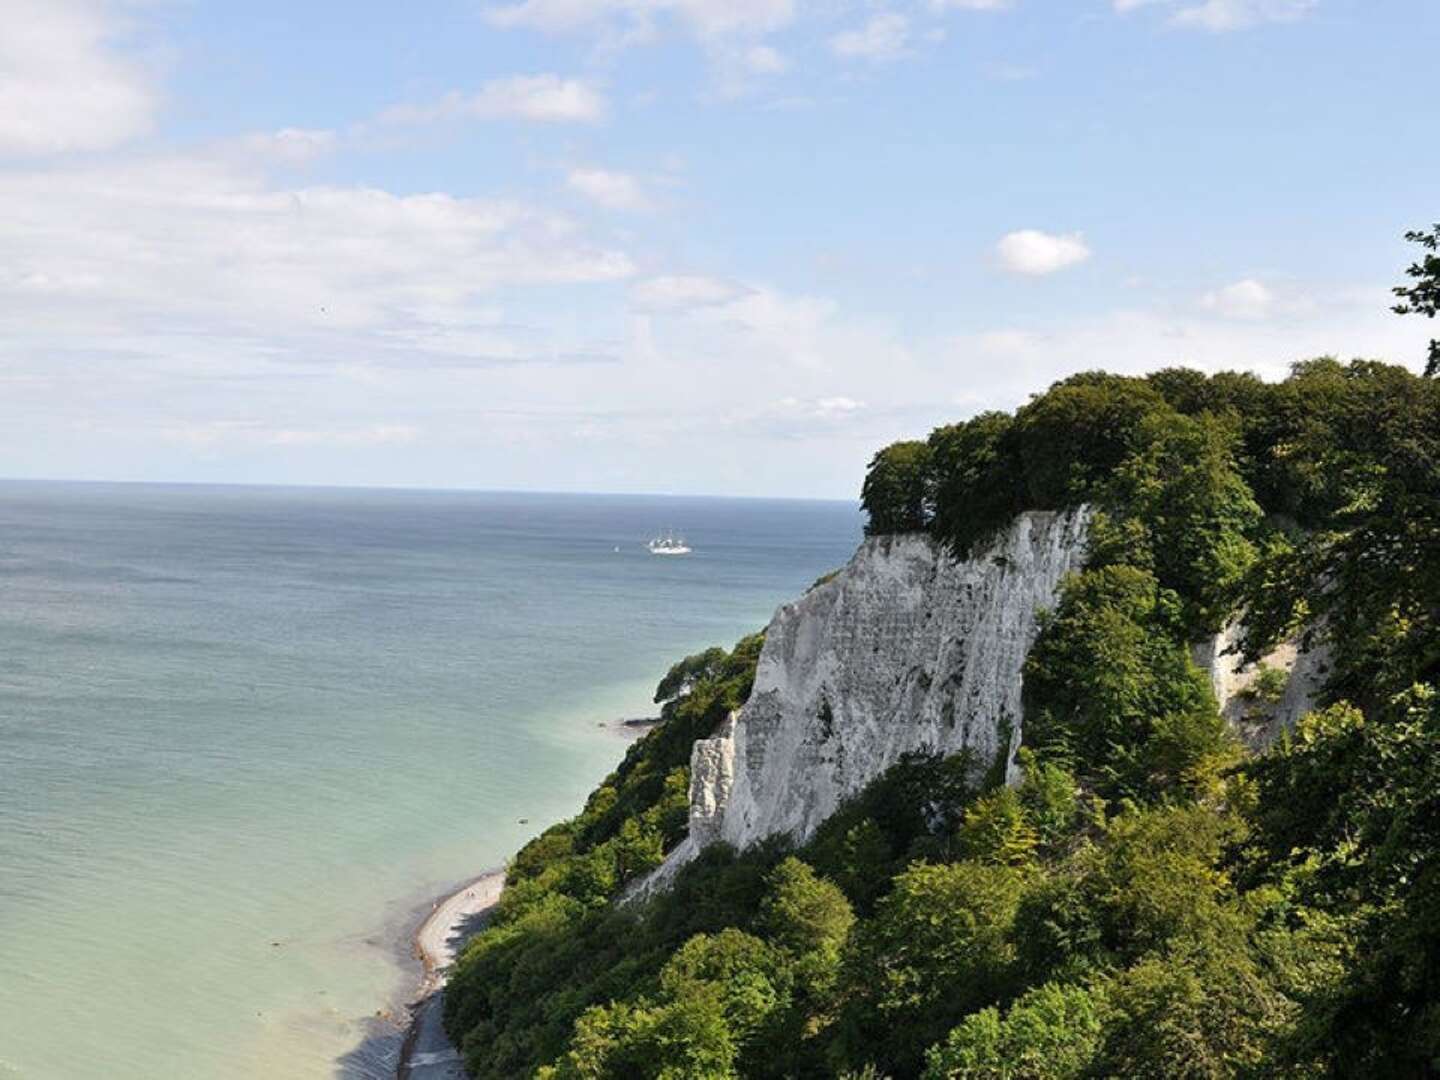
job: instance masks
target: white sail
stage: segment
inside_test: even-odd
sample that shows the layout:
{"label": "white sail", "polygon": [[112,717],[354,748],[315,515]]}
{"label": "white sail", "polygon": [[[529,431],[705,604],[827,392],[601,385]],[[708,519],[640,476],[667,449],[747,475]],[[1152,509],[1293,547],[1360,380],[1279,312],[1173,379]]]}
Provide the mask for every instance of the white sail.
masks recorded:
{"label": "white sail", "polygon": [[657,536],[648,542],[647,547],[651,554],[660,555],[685,555],[690,554],[692,550],[683,537],[677,537],[673,530],[669,530],[662,536]]}

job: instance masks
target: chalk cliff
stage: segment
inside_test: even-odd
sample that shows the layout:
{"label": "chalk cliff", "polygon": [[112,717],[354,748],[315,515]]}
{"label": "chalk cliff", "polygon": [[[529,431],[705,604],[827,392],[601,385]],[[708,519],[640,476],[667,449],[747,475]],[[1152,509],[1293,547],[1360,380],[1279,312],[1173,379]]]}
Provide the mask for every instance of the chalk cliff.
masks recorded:
{"label": "chalk cliff", "polygon": [[[1242,635],[1243,622],[1236,621],[1228,626],[1213,638],[1191,647],[1195,664],[1209,671],[1213,691],[1223,715],[1251,751],[1263,751],[1303,715],[1314,708],[1330,671],[1330,649],[1321,643],[1304,650],[1298,641],[1284,642],[1255,665],[1243,666],[1240,657],[1232,651]],[[1255,693],[1262,665],[1284,673],[1283,688],[1270,700]]]}
{"label": "chalk cliff", "polygon": [[1020,738],[1022,665],[1038,631],[1037,612],[1053,605],[1061,578],[1083,565],[1089,510],[1023,513],[988,547],[961,561],[923,534],[868,538],[843,570],[777,612],[769,627],[750,700],[712,738],[696,742],[692,755],[690,835],[638,892],[659,888],[704,846],[722,840],[742,849],[775,833],[803,841],[838,806],[910,751],[953,753],[969,748],[983,765],[1012,754]]}
{"label": "chalk cliff", "polygon": [[[741,849],[780,833],[802,842],[842,803],[910,751],[952,754],[968,748],[981,766],[1012,757],[1021,737],[1022,666],[1038,632],[1037,613],[1054,605],[1062,577],[1083,567],[1090,510],[1084,507],[1064,513],[1026,512],[985,549],[962,561],[921,533],[867,539],[846,567],[779,611],[770,623],[750,699],[710,738],[695,742],[691,763],[689,835],[657,870],[630,890],[632,898],[659,890],[706,845],[722,841]],[[1329,664],[1325,649],[1302,652],[1293,644],[1283,645],[1264,660],[1287,676],[1282,694],[1266,702],[1249,692],[1258,672],[1228,653],[1242,627],[1237,623],[1192,648],[1195,663],[1208,671],[1221,711],[1251,748],[1262,749],[1313,706]]]}

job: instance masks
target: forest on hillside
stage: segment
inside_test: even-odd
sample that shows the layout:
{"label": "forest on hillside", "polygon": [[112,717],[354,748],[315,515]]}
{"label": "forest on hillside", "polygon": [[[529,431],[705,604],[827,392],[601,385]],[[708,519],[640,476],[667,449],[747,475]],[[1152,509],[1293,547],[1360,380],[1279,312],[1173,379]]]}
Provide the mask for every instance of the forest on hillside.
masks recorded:
{"label": "forest on hillside", "polygon": [[[681,660],[657,688],[664,722],[636,744],[576,818],[547,830],[516,855],[496,918],[464,951],[446,995],[446,1025],[478,1078],[784,1077],[1065,1078],[1100,1077],[1419,1077],[1440,1073],[1440,382],[1382,362],[1299,362],[1283,382],[1170,368],[1142,378],[1087,372],[1059,382],[1012,413],[990,412],[879,451],[863,483],[870,533],[924,532],[962,557],[977,551],[1020,510],[1094,507],[1087,566],[1066,580],[1027,660],[1019,785],[1004,786],[1005,762],[909,757],[847,803],[801,846],[780,838],[741,853],[714,845],[681,872],[672,890],[641,904],[612,901],[686,835],[689,750],[748,697],[762,637]],[[1242,616],[1249,660],[1296,637],[1332,656],[1320,706],[1264,753],[1248,755],[1226,723],[1189,647]],[[1253,707],[1263,712],[1276,681],[1261,674]]]}

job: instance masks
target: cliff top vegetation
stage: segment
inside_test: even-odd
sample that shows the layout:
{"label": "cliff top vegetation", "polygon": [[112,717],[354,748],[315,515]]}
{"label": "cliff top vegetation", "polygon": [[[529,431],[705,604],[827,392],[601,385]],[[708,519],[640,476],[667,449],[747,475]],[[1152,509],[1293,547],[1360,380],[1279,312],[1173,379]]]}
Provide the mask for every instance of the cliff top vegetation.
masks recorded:
{"label": "cliff top vegetation", "polygon": [[[573,820],[548,830],[516,855],[497,921],[465,950],[447,997],[447,1022],[476,1077],[871,1077],[978,1078],[1426,1076],[1440,1070],[1440,383],[1384,363],[1323,358],[1297,364],[1284,382],[1171,368],[1143,378],[1086,372],[1056,384],[1011,414],[990,412],[877,452],[862,486],[871,534],[923,531],[965,558],[1021,510],[1095,506],[1087,566],[1065,582],[1026,663],[1021,783],[1011,788],[971,759],[909,757],[848,802],[803,846],[779,838],[743,852],[713,845],[679,874],[671,890],[644,903],[615,905],[616,896],[685,837],[689,750],[748,697],[762,643],[758,636],[680,661],[657,688],[664,716]],[[1319,708],[1263,755],[1247,757],[1225,724],[1190,647],[1243,615],[1250,658],[1291,637],[1332,650],[1332,675]]]}

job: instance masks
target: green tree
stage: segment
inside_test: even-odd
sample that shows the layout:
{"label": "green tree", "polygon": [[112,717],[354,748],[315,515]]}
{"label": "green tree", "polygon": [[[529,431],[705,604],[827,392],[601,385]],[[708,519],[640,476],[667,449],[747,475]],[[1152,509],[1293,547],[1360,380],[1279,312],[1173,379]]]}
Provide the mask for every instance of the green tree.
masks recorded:
{"label": "green tree", "polygon": [[1182,597],[1186,632],[1195,636],[1216,632],[1228,621],[1236,605],[1240,584],[1256,557],[1252,537],[1263,515],[1235,462],[1236,429],[1206,413],[1197,418],[1152,413],[1140,426],[1144,446],[1121,463],[1105,486],[1105,502],[1111,512],[1098,518],[1092,531],[1092,567],[1118,562],[1152,569],[1160,583]]}
{"label": "green tree", "polygon": [[847,799],[818,829],[802,854],[817,870],[841,886],[859,914],[868,915],[898,870],[911,860],[924,857],[953,858],[953,837],[975,792],[973,755],[964,752],[946,757],[923,753],[907,754],[853,798]]}
{"label": "green tree", "polygon": [[1086,1076],[1100,1043],[1101,1027],[1100,1011],[1090,989],[1047,983],[1023,995],[1003,1015],[993,1006],[970,1015],[948,1035],[944,1042],[928,1050],[922,1080],[1078,1080]]}
{"label": "green tree", "polygon": [[737,1049],[725,1019],[721,993],[712,987],[664,1005],[616,1003],[590,1008],[577,1021],[569,1050],[555,1065],[539,1071],[542,1080],[731,1080],[739,1075],[736,1070]]}
{"label": "green tree", "polygon": [[844,894],[836,885],[818,875],[804,862],[792,856],[785,859],[769,874],[768,882],[769,890],[760,910],[760,924],[771,941],[798,959],[815,953],[837,963],[855,920],[854,912]]}
{"label": "green tree", "polygon": [[856,916],[838,886],[816,874],[806,863],[792,856],[784,858],[768,875],[766,895],[760,906],[756,926],[780,951],[795,986],[788,1010],[776,1014],[764,1033],[746,1049],[747,1075],[758,1077],[798,1077],[826,1075],[822,1037],[834,1017],[841,961]]}
{"label": "green tree", "polygon": [[1280,433],[1277,471],[1290,489],[1303,493],[1295,508],[1309,529],[1292,537],[1273,540],[1251,574],[1243,593],[1247,609],[1246,656],[1256,660],[1278,641],[1300,630],[1331,643],[1335,669],[1329,691],[1332,700],[1349,699],[1370,712],[1414,683],[1440,680],[1440,380],[1419,378],[1402,368],[1369,362],[1316,361],[1300,366],[1284,386],[1292,416]]}
{"label": "green tree", "polygon": [[1039,837],[1025,810],[1020,794],[1016,789],[1005,787],[978,799],[966,810],[959,834],[960,850],[964,857],[978,861],[1022,867],[1033,860]]}
{"label": "green tree", "polygon": [[1210,777],[1212,764],[1226,759],[1232,748],[1206,677],[1195,667],[1182,641],[1179,597],[1159,586],[1151,572],[1115,565],[1073,576],[1063,585],[1060,605],[1043,621],[1043,629],[1025,664],[1026,741],[1043,756],[1058,757],[1105,796],[1153,799],[1182,788],[1197,788]]}
{"label": "green tree", "polygon": [[878,899],[888,888],[895,868],[895,851],[892,842],[872,817],[862,817],[857,822],[851,814],[835,815],[820,827],[807,852],[839,885],[848,899],[860,910],[869,913]]}
{"label": "green tree", "polygon": [[1426,1075],[1440,1060],[1440,691],[1422,685],[1398,697],[1373,719],[1343,702],[1302,719],[1293,736],[1246,768],[1258,786],[1253,858],[1267,875],[1291,868],[1304,901],[1324,912],[1343,918],[1358,948],[1344,978],[1312,995],[1299,1040],[1310,1053],[1328,1059],[1335,1075]]}
{"label": "green tree", "polygon": [[737,1041],[743,1041],[755,1033],[786,1002],[790,989],[789,972],[783,958],[762,939],[732,927],[713,934],[697,934],[679,948],[661,970],[660,983],[663,991],[673,1000],[680,1000],[711,987],[718,991],[729,1030]]}
{"label": "green tree", "polygon": [[1059,382],[1016,412],[1015,425],[1019,462],[1025,485],[1023,505],[1032,509],[1051,509],[1072,505],[1093,496],[1110,477],[1114,470],[1144,444],[1143,421],[1153,413],[1171,411],[1161,395],[1142,380],[1089,371]]}
{"label": "green tree", "polygon": [[1102,1044],[1093,1069],[1096,1076],[1138,1078],[1161,1077],[1176,1080],[1226,1080],[1241,1075],[1276,1075],[1266,1065],[1272,1042],[1296,1019],[1297,1007],[1266,980],[1240,942],[1195,944],[1187,940],[1147,957],[1103,983]]}
{"label": "green tree", "polygon": [[896,442],[878,452],[871,460],[862,489],[862,505],[868,515],[867,534],[876,535],[923,531],[929,522],[929,500],[931,451],[927,443],[920,441]]}
{"label": "green tree", "polygon": [[873,1061],[906,1074],[918,1070],[924,1049],[944,1036],[964,1015],[1005,995],[1013,986],[1014,950],[1009,935],[1022,889],[1023,873],[1010,867],[966,862],[937,866],[921,862],[900,874],[873,919],[860,927],[846,967],[850,997],[842,1014],[842,1042],[851,1063]]}
{"label": "green tree", "polygon": [[1022,782],[1017,791],[1027,819],[1042,844],[1057,845],[1070,838],[1076,825],[1079,811],[1078,787],[1074,775],[1054,761],[1041,761],[1030,748],[1022,746],[1017,756],[1022,773]]}
{"label": "green tree", "polygon": [[964,422],[937,428],[929,436],[931,487],[928,497],[933,507],[932,531],[963,557],[1005,525],[1024,506],[1013,416],[991,410]]}
{"label": "green tree", "polygon": [[670,702],[691,692],[701,681],[722,675],[728,655],[724,649],[717,646],[689,656],[673,665],[658,685],[653,700],[657,705]]}
{"label": "green tree", "polygon": [[[1433,319],[1440,311],[1440,249],[1440,223],[1429,231],[1416,230],[1405,233],[1405,240],[1422,245],[1422,256],[1405,271],[1413,284],[1397,287],[1392,291],[1402,301],[1392,309],[1399,314],[1417,313]],[[1431,339],[1425,373],[1428,378],[1440,376],[1440,340]]]}

